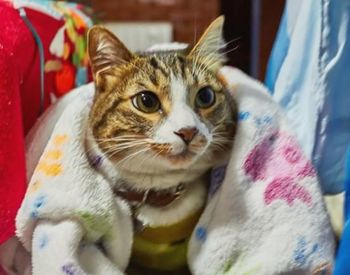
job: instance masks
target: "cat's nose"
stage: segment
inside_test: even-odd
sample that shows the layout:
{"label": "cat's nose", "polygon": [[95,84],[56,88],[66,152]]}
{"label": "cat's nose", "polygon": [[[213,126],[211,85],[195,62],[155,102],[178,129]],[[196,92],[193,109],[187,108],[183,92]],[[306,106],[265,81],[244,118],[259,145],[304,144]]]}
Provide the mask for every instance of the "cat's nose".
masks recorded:
{"label": "cat's nose", "polygon": [[192,128],[183,128],[179,130],[174,132],[174,134],[178,135],[185,143],[186,144],[188,145],[193,139],[198,132],[198,129],[194,127],[190,127]]}

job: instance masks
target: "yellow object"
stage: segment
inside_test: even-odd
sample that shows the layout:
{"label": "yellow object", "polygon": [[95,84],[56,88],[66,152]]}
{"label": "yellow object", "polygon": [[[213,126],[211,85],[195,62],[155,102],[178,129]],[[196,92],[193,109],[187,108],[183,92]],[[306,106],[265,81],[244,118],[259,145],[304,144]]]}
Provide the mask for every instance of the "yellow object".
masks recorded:
{"label": "yellow object", "polygon": [[345,195],[343,191],[342,193],[335,195],[330,195],[324,196],[328,213],[329,213],[330,218],[333,229],[338,239],[341,239],[341,237],[344,225],[344,199]]}
{"label": "yellow object", "polygon": [[64,43],[63,59],[66,60],[69,58],[70,54],[70,47],[68,43]]}
{"label": "yellow object", "polygon": [[202,208],[178,223],[167,226],[153,227],[147,227],[141,232],[135,234],[133,248],[132,261],[143,267],[161,270],[174,270],[185,266],[187,261],[187,248],[189,239],[196,224],[202,212]]}
{"label": "yellow object", "polygon": [[58,176],[62,171],[63,170],[61,164],[49,164],[44,162],[40,162],[38,165],[38,171],[40,171],[44,173],[45,175],[55,177],[53,176]]}
{"label": "yellow object", "polygon": [[181,242],[182,243],[168,244],[159,244],[148,241],[139,237],[135,237],[134,241],[132,258],[132,262],[136,263],[141,266],[152,269],[163,270],[174,270],[185,266],[187,261],[186,259],[187,251],[188,239]]}
{"label": "yellow object", "polygon": [[62,155],[62,152],[59,150],[51,150],[49,151],[45,154],[44,158],[50,159],[57,160],[61,159]]}
{"label": "yellow object", "polygon": [[42,184],[42,183],[38,181],[34,181],[33,184],[32,182],[28,188],[28,194],[34,193],[35,192],[39,189],[41,188]]}
{"label": "yellow object", "polygon": [[54,144],[54,145],[58,146],[63,144],[64,143],[68,140],[68,136],[64,134],[62,135],[56,135],[53,142]]}
{"label": "yellow object", "polygon": [[44,72],[56,72],[61,70],[62,68],[62,62],[58,60],[48,60],[45,64],[44,70],[46,71]]}

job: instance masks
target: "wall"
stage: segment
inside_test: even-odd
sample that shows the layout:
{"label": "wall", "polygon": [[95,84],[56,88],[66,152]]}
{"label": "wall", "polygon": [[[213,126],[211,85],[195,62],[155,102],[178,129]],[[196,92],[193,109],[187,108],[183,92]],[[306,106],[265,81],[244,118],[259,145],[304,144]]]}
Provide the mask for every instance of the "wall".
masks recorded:
{"label": "wall", "polygon": [[93,0],[89,1],[94,9],[97,13],[98,18],[102,21],[169,21],[173,24],[174,28],[173,36],[176,41],[189,43],[193,43],[195,37],[202,33],[212,20],[216,18],[219,14],[219,0]]}
{"label": "wall", "polygon": [[[192,43],[219,14],[225,14],[226,18],[225,29],[225,40],[232,41],[227,50],[236,49],[228,54],[229,58],[229,64],[240,68],[249,73],[249,69],[251,52],[250,46],[251,14],[251,0],[87,0],[96,12],[98,18],[102,21],[117,21],[122,22],[129,21],[153,21],[151,22],[167,21],[172,23],[174,28],[173,36],[176,41],[194,44]],[[259,78],[263,81],[265,74],[266,66],[268,59],[278,27],[281,14],[283,10],[285,0],[261,0],[260,37],[259,60]]]}

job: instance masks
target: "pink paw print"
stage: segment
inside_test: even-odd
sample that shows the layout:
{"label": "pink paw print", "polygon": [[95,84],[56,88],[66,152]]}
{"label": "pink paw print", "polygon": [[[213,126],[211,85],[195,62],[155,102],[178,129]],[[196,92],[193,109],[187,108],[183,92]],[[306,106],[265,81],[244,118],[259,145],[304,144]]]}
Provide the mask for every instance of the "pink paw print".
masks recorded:
{"label": "pink paw print", "polygon": [[292,206],[294,200],[298,199],[307,204],[311,206],[312,200],[311,196],[307,190],[301,186],[293,182],[293,179],[289,178],[278,178],[269,183],[264,193],[264,198],[266,205],[271,204],[275,200],[280,199],[286,201],[288,205]]}
{"label": "pink paw print", "polygon": [[286,134],[276,133],[267,137],[259,144],[255,146],[246,159],[244,165],[244,169],[247,175],[249,175],[253,181],[262,180],[271,180],[264,193],[264,200],[267,205],[278,199],[284,200],[288,205],[292,205],[295,200],[299,200],[311,206],[312,199],[311,195],[304,187],[299,185],[297,181],[306,177],[315,177],[316,174],[311,164],[303,155],[294,139]]}

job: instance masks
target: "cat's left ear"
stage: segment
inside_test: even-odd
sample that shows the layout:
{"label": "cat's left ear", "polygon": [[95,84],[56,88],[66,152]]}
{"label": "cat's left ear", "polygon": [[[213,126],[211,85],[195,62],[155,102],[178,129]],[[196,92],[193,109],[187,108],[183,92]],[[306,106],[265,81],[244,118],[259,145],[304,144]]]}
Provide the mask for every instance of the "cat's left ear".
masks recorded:
{"label": "cat's left ear", "polygon": [[92,69],[94,75],[111,67],[121,65],[130,61],[133,57],[133,55],[119,39],[115,35],[105,28],[101,26],[93,26],[88,32],[88,52]]}
{"label": "cat's left ear", "polygon": [[188,56],[194,59],[199,60],[211,70],[215,72],[226,62],[226,58],[221,52],[222,47],[224,43],[223,32],[224,20],[224,16],[220,16],[210,24],[210,25],[206,30],[197,43],[190,52]]}

